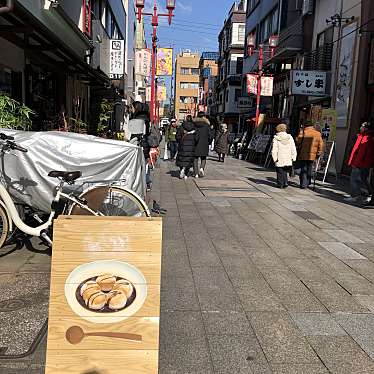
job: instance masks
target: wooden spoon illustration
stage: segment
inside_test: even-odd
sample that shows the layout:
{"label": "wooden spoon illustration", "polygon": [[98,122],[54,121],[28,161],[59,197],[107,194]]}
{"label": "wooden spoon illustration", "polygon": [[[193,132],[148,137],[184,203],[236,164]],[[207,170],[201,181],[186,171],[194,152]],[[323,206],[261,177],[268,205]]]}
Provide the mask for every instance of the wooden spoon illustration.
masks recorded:
{"label": "wooden spoon illustration", "polygon": [[139,342],[143,341],[142,340],[142,336],[137,334],[126,333],[106,332],[97,332],[85,333],[80,326],[71,326],[66,332],[66,338],[69,343],[74,344],[79,344],[85,337],[92,336],[98,336],[123,339]]}

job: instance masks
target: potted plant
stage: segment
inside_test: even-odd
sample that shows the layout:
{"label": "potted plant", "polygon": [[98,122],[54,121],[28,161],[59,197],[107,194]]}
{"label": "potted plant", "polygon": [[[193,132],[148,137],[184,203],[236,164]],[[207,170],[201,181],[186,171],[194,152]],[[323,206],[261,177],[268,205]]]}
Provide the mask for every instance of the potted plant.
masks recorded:
{"label": "potted plant", "polygon": [[5,128],[25,131],[30,130],[32,123],[30,116],[35,113],[29,108],[25,105],[18,102],[10,97],[8,94],[0,92],[0,128]]}

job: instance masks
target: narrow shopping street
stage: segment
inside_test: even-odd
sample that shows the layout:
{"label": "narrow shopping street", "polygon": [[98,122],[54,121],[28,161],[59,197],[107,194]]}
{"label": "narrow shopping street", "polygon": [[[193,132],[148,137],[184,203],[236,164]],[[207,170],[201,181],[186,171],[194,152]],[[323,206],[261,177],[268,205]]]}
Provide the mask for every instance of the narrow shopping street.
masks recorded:
{"label": "narrow shopping street", "polygon": [[[286,191],[274,188],[274,173],[254,165],[230,158],[222,165],[213,157],[208,162],[206,179],[179,180],[174,163],[162,160],[156,174],[153,196],[167,212],[164,216],[159,374],[255,373],[294,374],[320,374],[324,373],[349,374],[374,373],[374,343],[372,339],[374,328],[374,210],[366,210],[342,203],[343,191],[318,187],[315,192],[290,186]],[[8,334],[10,347],[20,349],[19,342],[30,345],[47,317],[50,254],[35,240],[20,248],[9,247],[1,249],[0,266],[0,282],[5,298],[1,296],[0,321],[2,332]],[[25,358],[0,361],[0,374],[38,374],[43,372],[45,336],[32,355]],[[26,294],[30,304],[26,310],[15,307],[17,303],[3,304],[9,298],[17,299]]]}

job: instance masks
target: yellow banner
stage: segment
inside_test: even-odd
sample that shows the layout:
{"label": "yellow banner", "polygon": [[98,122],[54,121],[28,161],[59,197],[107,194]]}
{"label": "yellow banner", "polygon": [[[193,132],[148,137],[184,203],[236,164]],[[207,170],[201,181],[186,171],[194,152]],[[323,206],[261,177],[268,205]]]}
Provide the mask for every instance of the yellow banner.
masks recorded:
{"label": "yellow banner", "polygon": [[157,99],[159,102],[164,101],[166,101],[167,97],[167,91],[166,86],[158,86],[157,89]]}
{"label": "yellow banner", "polygon": [[157,73],[156,71],[157,76],[171,76],[173,72],[173,49],[169,48],[158,48],[157,51]]}

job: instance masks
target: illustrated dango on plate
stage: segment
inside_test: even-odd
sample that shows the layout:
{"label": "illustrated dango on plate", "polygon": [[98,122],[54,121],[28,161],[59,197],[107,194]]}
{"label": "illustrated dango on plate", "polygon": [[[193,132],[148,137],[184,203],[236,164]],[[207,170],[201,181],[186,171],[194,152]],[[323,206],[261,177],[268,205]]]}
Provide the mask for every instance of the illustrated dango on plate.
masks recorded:
{"label": "illustrated dango on plate", "polygon": [[122,310],[131,305],[136,296],[136,291],[134,285],[126,279],[110,274],[102,274],[86,280],[79,285],[76,291],[76,297],[79,303],[85,308],[91,311],[105,313],[109,313]]}

